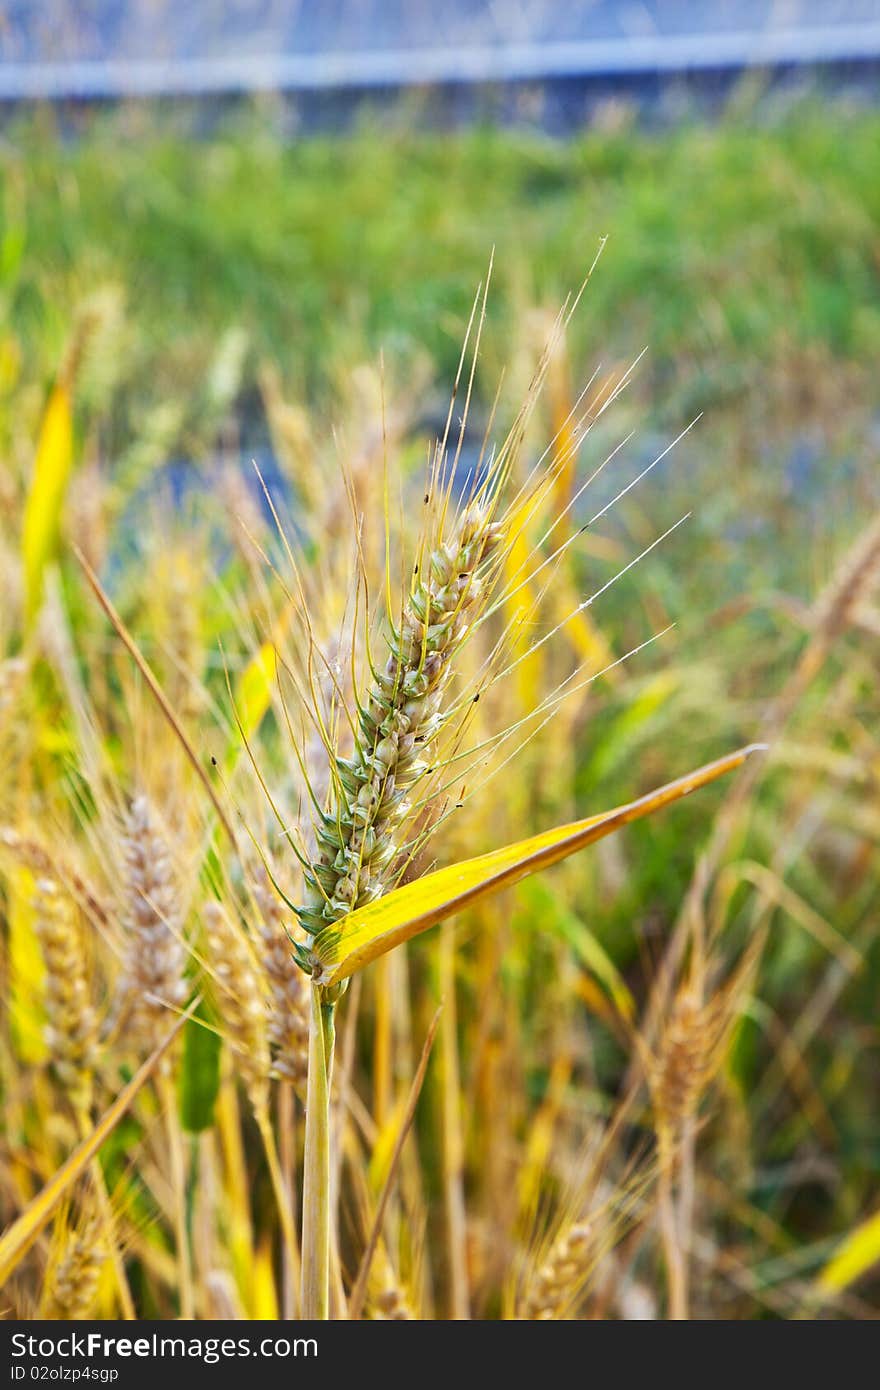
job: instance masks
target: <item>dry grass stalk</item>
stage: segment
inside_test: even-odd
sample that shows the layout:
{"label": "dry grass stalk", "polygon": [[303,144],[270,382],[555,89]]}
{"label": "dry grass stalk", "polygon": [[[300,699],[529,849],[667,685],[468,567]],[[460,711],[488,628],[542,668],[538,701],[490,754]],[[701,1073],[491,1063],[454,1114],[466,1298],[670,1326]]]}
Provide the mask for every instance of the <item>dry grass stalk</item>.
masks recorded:
{"label": "dry grass stalk", "polygon": [[46,967],[46,1007],[47,1011],[46,1040],[55,1069],[78,1116],[86,1114],[90,1108],[97,1041],[97,1019],[91,1003],[82,936],[74,904],[51,878],[39,878],[36,883],[34,902],[34,920]]}
{"label": "dry grass stalk", "polygon": [[169,853],[148,799],[140,794],[133,802],[122,839],[127,873],[125,919],[126,939],[123,974],[119,987],[120,1010],[127,1020],[127,1034],[146,1048],[156,1047],[168,1030],[169,1010],[177,1010],[184,1004],[187,994],[185,974],[187,952],[183,939],[183,913]]}

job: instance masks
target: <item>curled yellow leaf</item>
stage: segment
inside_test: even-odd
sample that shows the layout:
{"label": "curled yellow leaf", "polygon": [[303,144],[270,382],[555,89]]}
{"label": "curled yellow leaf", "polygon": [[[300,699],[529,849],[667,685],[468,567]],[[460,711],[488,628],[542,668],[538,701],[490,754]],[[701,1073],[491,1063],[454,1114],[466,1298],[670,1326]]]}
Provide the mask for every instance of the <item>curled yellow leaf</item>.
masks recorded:
{"label": "curled yellow leaf", "polygon": [[424,876],[351,913],[316,935],[310,953],[315,983],[326,986],[340,982],[386,952],[478,900],[558,862],[620,828],[670,804],[742,765],[749,755],[763,746],[754,744],[722,758],[614,810],[551,830]]}

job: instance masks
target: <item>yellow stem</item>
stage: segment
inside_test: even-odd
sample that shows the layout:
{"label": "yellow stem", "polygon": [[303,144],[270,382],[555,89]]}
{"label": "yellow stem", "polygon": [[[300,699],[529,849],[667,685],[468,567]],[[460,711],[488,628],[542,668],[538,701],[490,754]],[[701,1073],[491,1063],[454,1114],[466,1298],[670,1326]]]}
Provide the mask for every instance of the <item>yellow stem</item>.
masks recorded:
{"label": "yellow stem", "polygon": [[177,1121],[174,1089],[167,1074],[159,1077],[158,1089],[166,1125],[173,1192],[175,1237],[179,1277],[180,1319],[185,1320],[194,1320],[194,1294],[186,1211],[186,1176],[185,1159],[180,1130]]}
{"label": "yellow stem", "polygon": [[330,1078],[333,1054],[335,1005],[323,1003],[321,987],[311,986],[311,1003],[303,1190],[302,1271],[301,1312],[304,1319],[329,1320],[330,1223]]}

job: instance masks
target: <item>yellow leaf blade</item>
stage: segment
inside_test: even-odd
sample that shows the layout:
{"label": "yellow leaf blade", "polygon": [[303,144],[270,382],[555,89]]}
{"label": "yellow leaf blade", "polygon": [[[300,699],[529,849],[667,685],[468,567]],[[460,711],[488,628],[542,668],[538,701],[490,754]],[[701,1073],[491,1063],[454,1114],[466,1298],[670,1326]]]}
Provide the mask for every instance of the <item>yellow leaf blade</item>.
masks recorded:
{"label": "yellow leaf blade", "polygon": [[45,1022],[44,1007],[45,967],[35,928],[33,902],[35,891],[35,877],[27,867],[19,866],[10,872],[7,885],[8,900],[9,1004],[10,1030],[18,1055],[23,1062],[31,1064],[43,1062],[48,1054],[43,1033]]}
{"label": "yellow leaf blade", "polygon": [[824,1294],[840,1294],[880,1260],[880,1210],[851,1231],[819,1275],[818,1287]]}
{"label": "yellow leaf blade", "polygon": [[270,1239],[266,1239],[260,1245],[254,1257],[252,1293],[253,1319],[263,1321],[277,1321],[280,1317],[275,1279],[273,1252]]}
{"label": "yellow leaf blade", "polygon": [[276,648],[274,642],[263,643],[242,673],[236,696],[236,705],[242,727],[248,739],[254,734],[269,706],[272,687],[276,678],[277,666]]}
{"label": "yellow leaf blade", "polygon": [[481,856],[444,868],[406,885],[365,906],[317,934],[311,952],[317,967],[315,982],[326,986],[343,980],[384,953],[476,901],[556,863],[623,826],[672,803],[742,765],[746,758],[761,745],[753,745],[706,765],[624,806],[578,822],[555,828]]}
{"label": "yellow leaf blade", "polygon": [[233,700],[236,717],[236,730],[227,750],[226,761],[227,770],[232,768],[240,752],[242,742],[247,743],[257,732],[270,706],[278,672],[278,652],[290,625],[293,615],[293,604],[288,604],[281,614],[271,638],[264,641],[243,670],[236,684]]}
{"label": "yellow leaf blade", "polygon": [[41,601],[44,569],[54,550],[57,540],[63,503],[73,463],[73,436],[70,392],[65,382],[60,382],[52,389],[41,423],[31,484],[25,506],[22,535],[22,556],[25,585],[25,607],[28,623],[33,621]]}

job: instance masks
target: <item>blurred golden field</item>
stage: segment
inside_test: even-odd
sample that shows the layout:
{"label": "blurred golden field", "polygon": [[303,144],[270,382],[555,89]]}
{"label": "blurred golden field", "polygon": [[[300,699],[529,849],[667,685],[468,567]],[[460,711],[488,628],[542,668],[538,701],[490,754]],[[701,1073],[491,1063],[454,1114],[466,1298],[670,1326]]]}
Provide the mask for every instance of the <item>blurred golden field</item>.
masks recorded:
{"label": "blurred golden field", "polygon": [[[171,117],[134,109],[63,130],[45,113],[7,124],[0,136],[0,958],[3,978],[0,1305],[5,1317],[272,1318],[874,1318],[880,1291],[878,660],[880,629],[880,399],[880,118],[813,100],[775,122],[731,119],[649,135],[622,120],[564,142],[487,128],[439,137],[389,123],[285,144],[260,108],[192,141]],[[753,743],[767,746],[733,767],[723,760]]]}

